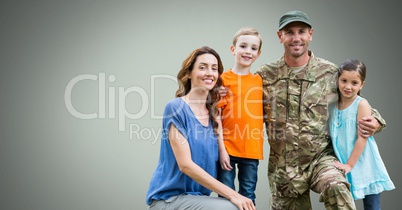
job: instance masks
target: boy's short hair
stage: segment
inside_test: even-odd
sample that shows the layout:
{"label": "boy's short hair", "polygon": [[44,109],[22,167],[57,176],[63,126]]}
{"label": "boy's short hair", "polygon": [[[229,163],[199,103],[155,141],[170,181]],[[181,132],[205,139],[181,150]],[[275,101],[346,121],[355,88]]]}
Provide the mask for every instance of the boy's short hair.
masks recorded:
{"label": "boy's short hair", "polygon": [[241,28],[238,32],[237,31],[233,38],[233,46],[236,46],[236,44],[238,40],[239,37],[243,35],[253,35],[258,37],[260,41],[259,50],[260,52],[262,45],[262,39],[259,33],[255,28],[249,27],[243,27],[245,28]]}

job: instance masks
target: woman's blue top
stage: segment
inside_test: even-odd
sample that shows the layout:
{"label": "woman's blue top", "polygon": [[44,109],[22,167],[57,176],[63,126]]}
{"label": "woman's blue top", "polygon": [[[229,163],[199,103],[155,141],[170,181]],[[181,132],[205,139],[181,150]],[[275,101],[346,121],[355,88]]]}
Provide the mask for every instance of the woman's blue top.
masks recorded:
{"label": "woman's blue top", "polygon": [[211,119],[208,126],[202,125],[195,116],[188,104],[179,97],[168,102],[164,111],[161,136],[161,141],[159,161],[156,169],[152,177],[146,197],[146,202],[149,206],[153,200],[166,200],[173,196],[184,194],[199,195],[210,195],[211,191],[197,183],[191,178],[184,174],[180,171],[168,137],[169,129],[172,123],[187,140],[190,148],[192,161],[202,168],[213,177],[217,178],[218,144],[217,137],[213,131]]}

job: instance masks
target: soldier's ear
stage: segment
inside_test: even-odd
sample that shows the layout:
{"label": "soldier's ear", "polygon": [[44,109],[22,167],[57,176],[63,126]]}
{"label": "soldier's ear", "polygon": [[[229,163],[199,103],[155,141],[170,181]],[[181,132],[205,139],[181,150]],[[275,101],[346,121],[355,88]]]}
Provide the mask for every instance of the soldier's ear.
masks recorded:
{"label": "soldier's ear", "polygon": [[314,29],[312,28],[311,27],[309,31],[310,37],[309,41],[313,41],[312,40]]}
{"label": "soldier's ear", "polygon": [[282,31],[280,30],[281,31],[277,31],[277,35],[280,43],[283,43],[282,38]]}

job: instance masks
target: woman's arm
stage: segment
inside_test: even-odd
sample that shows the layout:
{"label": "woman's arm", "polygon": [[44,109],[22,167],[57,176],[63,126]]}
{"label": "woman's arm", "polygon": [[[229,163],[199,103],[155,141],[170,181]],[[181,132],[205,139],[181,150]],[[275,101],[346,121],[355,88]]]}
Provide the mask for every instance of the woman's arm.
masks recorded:
{"label": "woman's arm", "polygon": [[[347,173],[351,171],[357,162],[359,158],[364,150],[367,141],[367,137],[365,137],[358,133],[358,138],[356,142],[353,150],[346,164],[341,164],[337,166],[338,168],[344,170],[346,174]],[[371,114],[371,108],[367,100],[363,99],[359,102],[358,111],[358,120],[362,119],[365,116],[367,116]]]}
{"label": "woman's arm", "polygon": [[226,198],[236,205],[240,210],[246,209],[255,210],[253,202],[249,199],[241,195],[227,186],[221,183],[192,161],[190,148],[188,144],[187,140],[178,130],[172,123],[169,130],[169,140],[179,167],[180,171],[188,176],[201,185],[209,189]]}

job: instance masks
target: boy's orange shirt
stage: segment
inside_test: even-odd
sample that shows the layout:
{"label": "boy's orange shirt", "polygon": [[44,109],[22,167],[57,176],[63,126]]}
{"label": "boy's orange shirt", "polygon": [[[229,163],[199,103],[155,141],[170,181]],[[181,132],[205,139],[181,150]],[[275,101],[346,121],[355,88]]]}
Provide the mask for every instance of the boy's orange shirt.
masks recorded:
{"label": "boy's orange shirt", "polygon": [[230,69],[222,74],[223,85],[229,90],[226,96],[222,98],[218,106],[222,108],[222,123],[224,144],[229,155],[237,157],[263,160],[263,143],[264,139],[263,128],[263,101],[262,78],[257,74],[240,75],[236,74]]}

